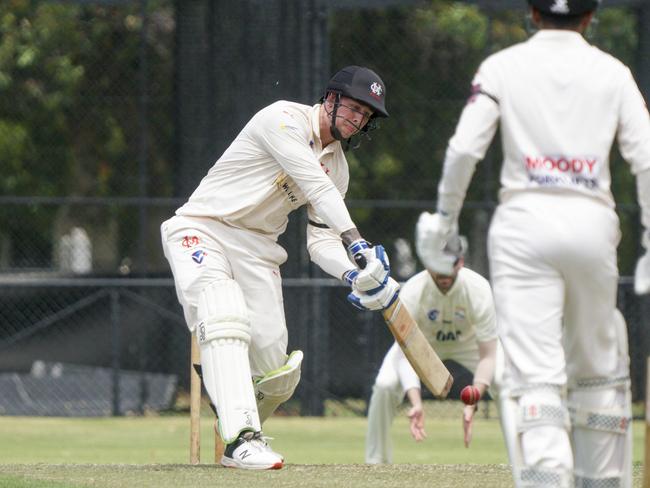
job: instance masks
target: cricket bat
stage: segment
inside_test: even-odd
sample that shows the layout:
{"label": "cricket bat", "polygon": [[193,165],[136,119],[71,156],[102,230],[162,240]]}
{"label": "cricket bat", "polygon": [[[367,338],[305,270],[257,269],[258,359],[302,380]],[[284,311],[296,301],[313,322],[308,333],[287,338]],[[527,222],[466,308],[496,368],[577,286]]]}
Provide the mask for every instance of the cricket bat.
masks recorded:
{"label": "cricket bat", "polygon": [[452,376],[421,331],[417,324],[399,298],[397,297],[393,304],[381,312],[389,329],[422,382],[436,397],[445,398],[448,394],[453,382]]}

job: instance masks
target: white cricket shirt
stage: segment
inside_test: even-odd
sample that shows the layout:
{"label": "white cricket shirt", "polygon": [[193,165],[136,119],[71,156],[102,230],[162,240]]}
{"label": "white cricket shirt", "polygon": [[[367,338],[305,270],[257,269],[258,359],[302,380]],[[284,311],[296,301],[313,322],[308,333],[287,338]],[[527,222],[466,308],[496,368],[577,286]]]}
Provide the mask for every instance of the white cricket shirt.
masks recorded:
{"label": "white cricket shirt", "polygon": [[409,311],[427,339],[441,359],[452,359],[462,364],[470,370],[475,371],[479,358],[478,342],[486,342],[497,339],[496,317],[492,292],[488,281],[477,273],[467,268],[461,268],[454,283],[447,293],[443,294],[436,285],[428,271],[424,270],[409,279],[403,286],[400,292],[400,298]]}
{"label": "white cricket shirt", "polygon": [[328,225],[333,231],[330,235],[337,236],[355,226],[343,201],[349,182],[348,165],[340,143],[336,140],[323,149],[319,135],[319,104],[312,107],[287,101],[279,101],[258,112],[248,123],[203,179],[186,204],[177,210],[176,215],[216,218],[233,227],[247,229],[264,234],[274,241],[286,230],[289,212],[307,203],[311,205],[310,218]]}
{"label": "white cricket shirt", "polygon": [[[558,30],[540,30],[527,41],[503,50],[489,57],[481,64],[473,82],[472,93],[448,146],[442,180],[439,184],[439,209],[458,214],[477,161],[483,158],[500,122],[504,161],[501,170],[501,202],[517,192],[532,191],[575,192],[600,200],[613,208],[614,202],[610,187],[609,155],[613,140],[617,136],[621,154],[630,165],[634,175],[650,169],[650,119],[646,105],[629,69],[615,58],[591,45],[577,32]],[[650,198],[650,188],[646,188],[640,200]]]}

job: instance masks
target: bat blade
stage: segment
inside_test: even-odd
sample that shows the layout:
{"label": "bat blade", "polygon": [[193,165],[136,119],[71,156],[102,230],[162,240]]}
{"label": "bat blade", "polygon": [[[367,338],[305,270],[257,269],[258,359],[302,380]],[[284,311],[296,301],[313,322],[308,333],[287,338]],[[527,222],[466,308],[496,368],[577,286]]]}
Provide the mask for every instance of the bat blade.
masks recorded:
{"label": "bat blade", "polygon": [[453,383],[453,377],[433,349],[413,318],[398,297],[393,304],[381,312],[390,330],[412,366],[426,387],[436,396],[442,398],[446,397]]}

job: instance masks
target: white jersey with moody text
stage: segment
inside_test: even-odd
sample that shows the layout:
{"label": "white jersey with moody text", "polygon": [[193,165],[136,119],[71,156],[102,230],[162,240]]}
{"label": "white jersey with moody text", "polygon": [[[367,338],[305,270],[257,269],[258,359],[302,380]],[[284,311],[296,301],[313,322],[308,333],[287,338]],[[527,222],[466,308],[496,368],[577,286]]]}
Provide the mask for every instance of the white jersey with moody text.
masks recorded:
{"label": "white jersey with moody text", "polygon": [[500,122],[504,161],[500,177],[502,187],[500,197],[503,201],[516,192],[537,191],[571,192],[593,197],[613,207],[614,202],[610,189],[609,153],[616,135],[621,153],[635,174],[650,168],[650,121],[645,103],[629,69],[621,62],[590,44],[577,32],[558,30],[541,30],[527,41],[495,53],[482,63],[473,81],[472,94],[463,112],[455,133],[449,143],[445,163],[445,175],[439,185],[439,209],[454,212],[459,210],[476,162],[483,158]]}

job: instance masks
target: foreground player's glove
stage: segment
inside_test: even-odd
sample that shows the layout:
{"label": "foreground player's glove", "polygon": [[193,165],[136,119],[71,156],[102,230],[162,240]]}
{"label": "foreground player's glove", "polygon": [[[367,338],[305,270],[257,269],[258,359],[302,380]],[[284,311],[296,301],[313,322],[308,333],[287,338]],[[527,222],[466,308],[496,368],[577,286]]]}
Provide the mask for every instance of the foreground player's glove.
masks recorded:
{"label": "foreground player's glove", "polygon": [[643,244],[646,249],[645,253],[637,262],[635,270],[634,287],[635,293],[639,295],[650,293],[650,231],[645,231],[643,239]]}
{"label": "foreground player's glove", "polygon": [[646,251],[646,253],[637,261],[634,280],[634,289],[636,294],[641,295],[650,293],[650,251]]}
{"label": "foreground player's glove", "polygon": [[390,277],[388,277],[386,284],[379,289],[371,292],[365,292],[354,289],[347,297],[350,303],[361,310],[367,311],[382,310],[388,307],[397,299],[400,287],[397,281]]}
{"label": "foreground player's glove", "polygon": [[444,275],[452,275],[458,256],[455,252],[449,252],[446,248],[453,236],[457,234],[457,224],[454,218],[440,213],[432,214],[424,211],[420,216],[416,225],[416,250],[419,257],[424,266],[429,270]]}
{"label": "foreground player's glove", "polygon": [[348,271],[343,277],[352,286],[353,290],[371,293],[379,290],[386,285],[390,271],[390,266],[388,257],[383,246],[379,245],[373,246],[362,238],[351,243],[348,247],[348,252],[360,269],[356,276],[351,276]]}

